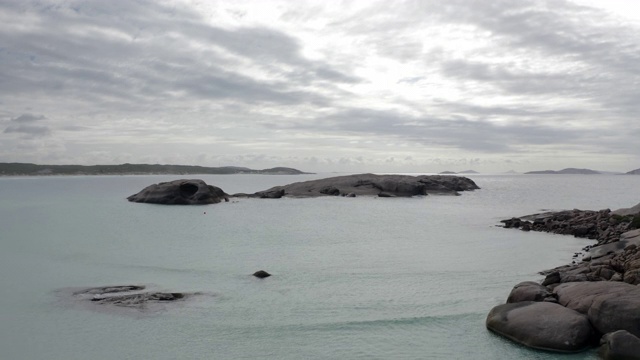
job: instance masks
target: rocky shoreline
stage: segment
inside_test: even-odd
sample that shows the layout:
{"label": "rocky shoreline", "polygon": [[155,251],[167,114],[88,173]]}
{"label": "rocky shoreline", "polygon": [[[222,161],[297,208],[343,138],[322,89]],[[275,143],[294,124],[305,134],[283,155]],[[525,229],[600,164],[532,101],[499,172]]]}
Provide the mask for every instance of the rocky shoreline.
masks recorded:
{"label": "rocky shoreline", "polygon": [[640,204],[631,208],[612,211],[608,209],[597,211],[575,209],[566,211],[550,212],[503,220],[504,227],[526,231],[538,231],[569,235],[597,240],[595,245],[586,247],[576,254],[571,264],[543,271],[545,278],[541,283],[525,282],[516,285],[511,292],[506,303],[493,308],[488,315],[486,325],[489,330],[526,346],[549,351],[566,352],[577,352],[600,345],[599,355],[604,359],[640,359],[640,273]]}

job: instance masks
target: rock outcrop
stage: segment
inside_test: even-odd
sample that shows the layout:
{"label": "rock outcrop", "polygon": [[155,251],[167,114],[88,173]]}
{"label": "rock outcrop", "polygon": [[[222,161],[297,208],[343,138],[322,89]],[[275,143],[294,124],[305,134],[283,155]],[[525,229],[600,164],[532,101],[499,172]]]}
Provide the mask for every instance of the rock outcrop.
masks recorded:
{"label": "rock outcrop", "polygon": [[[618,241],[622,233],[636,228],[640,228],[640,208],[635,207],[628,209],[622,209],[614,211],[607,209],[598,211],[586,210],[578,210],[578,209],[530,215],[518,218],[513,218],[501,221],[505,228],[517,228],[527,231],[537,231],[554,233],[598,240],[599,245]],[[639,210],[634,213],[634,209]]]}
{"label": "rock outcrop", "polygon": [[182,179],[173,181],[150,185],[142,190],[138,193],[130,196],[127,199],[132,202],[161,204],[172,205],[190,205],[213,204],[223,201],[228,201],[228,195],[221,189],[212,185],[207,185],[203,180],[195,179]]}
{"label": "rock outcrop", "polygon": [[[515,286],[504,305],[500,305],[490,312],[489,317],[493,319],[498,314],[520,308],[518,304],[527,309],[529,318],[544,317],[550,312],[537,305],[532,308],[530,302],[557,303],[561,307],[578,313],[587,319],[597,337],[608,334],[601,339],[602,345],[601,353],[607,359],[624,359],[630,348],[638,349],[621,342],[640,337],[640,264],[640,205],[628,209],[592,211],[573,210],[531,215],[502,221],[505,228],[517,228],[527,231],[543,231],[596,239],[598,244],[582,249],[587,254],[580,260],[576,259],[580,253],[576,253],[572,264],[541,272],[545,277],[541,284],[533,282],[524,282]],[[529,341],[525,326],[517,327],[501,324],[498,331],[495,318],[491,323],[487,318],[487,328],[530,347],[541,348],[537,343]],[[558,325],[558,331],[574,334],[584,332],[581,326],[575,327],[563,319],[564,325]],[[532,320],[530,332],[541,327]],[[546,350],[568,351],[561,347],[556,349],[550,348]],[[500,319],[505,320],[509,316],[503,314]]]}
{"label": "rock outcrop", "polygon": [[458,192],[480,189],[473,181],[465,177],[455,176],[425,175],[418,176],[394,175],[357,174],[300,182],[282,186],[278,186],[249,195],[245,194],[237,194],[233,196],[245,196],[261,198],[278,198],[283,196],[300,197],[341,196],[347,196],[351,197],[364,195],[386,197],[401,197],[422,196],[432,194],[460,195]]}
{"label": "rock outcrop", "polygon": [[82,288],[71,288],[58,290],[57,293],[67,304],[74,305],[93,311],[110,312],[133,315],[140,314],[152,314],[166,309],[171,304],[177,304],[201,293],[170,292],[162,291],[149,291],[145,285],[117,285],[115,286],[109,286]]}

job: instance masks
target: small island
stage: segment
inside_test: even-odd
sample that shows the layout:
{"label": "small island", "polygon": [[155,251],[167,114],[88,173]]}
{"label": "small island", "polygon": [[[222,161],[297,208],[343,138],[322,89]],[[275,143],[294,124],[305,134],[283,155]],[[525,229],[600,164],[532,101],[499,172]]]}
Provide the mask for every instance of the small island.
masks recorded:
{"label": "small island", "polygon": [[524,173],[527,174],[550,174],[555,175],[559,174],[580,175],[594,175],[601,174],[601,172],[589,169],[568,168],[557,171],[551,170],[535,171],[531,171]]}

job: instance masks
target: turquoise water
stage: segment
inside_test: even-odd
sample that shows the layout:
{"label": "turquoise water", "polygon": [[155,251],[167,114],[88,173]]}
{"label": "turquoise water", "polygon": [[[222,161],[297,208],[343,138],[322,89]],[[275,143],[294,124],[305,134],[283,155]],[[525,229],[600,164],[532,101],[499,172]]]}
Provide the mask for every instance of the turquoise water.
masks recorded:
{"label": "turquoise water", "polygon": [[[371,197],[263,200],[245,199],[215,205],[183,207],[128,203],[125,198],[152,183],[175,179],[180,176],[143,176],[0,178],[0,287],[0,359],[471,359],[596,359],[594,352],[563,355],[532,351],[496,337],[485,329],[484,320],[490,308],[504,301],[513,285],[520,281],[541,279],[537,271],[570,262],[571,255],[591,241],[547,234],[527,233],[495,227],[500,219],[547,209],[627,207],[640,202],[628,195],[640,186],[640,176],[498,176],[471,176],[482,189],[456,197],[438,196],[404,199],[384,199]],[[204,293],[191,301],[153,313],[98,312],[75,306],[57,294],[61,288],[143,283],[153,289]],[[248,175],[197,176],[231,193],[252,191],[330,174],[295,176],[270,176]],[[261,268],[275,275],[262,281],[249,276]]]}

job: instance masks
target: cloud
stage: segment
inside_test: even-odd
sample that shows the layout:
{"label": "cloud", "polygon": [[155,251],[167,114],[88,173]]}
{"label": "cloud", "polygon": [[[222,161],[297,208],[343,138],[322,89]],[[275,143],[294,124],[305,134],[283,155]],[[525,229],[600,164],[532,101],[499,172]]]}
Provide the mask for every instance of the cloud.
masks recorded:
{"label": "cloud", "polygon": [[[395,166],[408,157],[416,164],[435,158],[485,159],[481,164],[503,163],[500,156],[543,162],[544,155],[570,162],[583,155],[609,166],[640,158],[634,145],[640,126],[637,120],[640,77],[640,27],[597,9],[566,0],[543,1],[477,0],[411,0],[392,4],[382,1],[336,3],[317,1],[267,1],[202,2],[189,0],[35,1],[4,2],[0,7],[0,117],[10,120],[1,134],[0,151],[4,159],[19,161],[25,153],[11,153],[11,140],[19,136],[55,139],[60,159],[86,161],[91,153],[94,159],[150,159],[190,159],[239,161],[239,165],[285,159],[294,151],[300,164],[331,168],[347,162],[353,166]],[[200,157],[208,153],[221,154],[222,158]],[[30,113],[46,114],[52,121]]]}
{"label": "cloud", "polygon": [[48,119],[41,115],[23,114],[10,120],[8,125],[3,132],[8,134],[15,133],[24,135],[28,137],[40,137],[50,135],[51,133],[50,127],[39,123]]}

